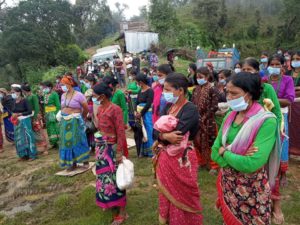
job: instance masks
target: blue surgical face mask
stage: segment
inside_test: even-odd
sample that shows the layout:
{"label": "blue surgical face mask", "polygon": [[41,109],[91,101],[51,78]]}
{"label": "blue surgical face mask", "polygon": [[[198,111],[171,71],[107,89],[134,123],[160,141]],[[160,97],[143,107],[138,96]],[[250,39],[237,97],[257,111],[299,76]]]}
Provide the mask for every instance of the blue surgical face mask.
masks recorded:
{"label": "blue surgical face mask", "polygon": [[101,104],[101,101],[99,99],[98,101],[96,97],[92,97],[92,100],[94,104],[99,105]]}
{"label": "blue surgical face mask", "polygon": [[45,88],[44,90],[43,88],[43,92],[46,94],[47,94],[51,91],[50,90],[49,88]]}
{"label": "blue surgical face mask", "polygon": [[268,62],[268,58],[261,58],[260,62],[261,60],[261,63],[267,63]]}
{"label": "blue surgical face mask", "polygon": [[161,79],[158,79],[158,81],[162,86],[164,84],[165,80],[165,78]]}
{"label": "blue surgical face mask", "polygon": [[300,61],[296,60],[293,60],[291,64],[292,66],[292,67],[296,68],[300,68]]}
{"label": "blue surgical face mask", "polygon": [[279,76],[281,73],[281,68],[278,68],[269,66],[268,69],[268,71],[270,75],[274,75]]}
{"label": "blue surgical face mask", "polygon": [[90,89],[91,88],[91,84],[86,82],[85,83],[86,88]]}
{"label": "blue surgical face mask", "polygon": [[11,95],[13,99],[17,99],[18,98],[18,94],[14,93],[11,94]]}
{"label": "blue surgical face mask", "polygon": [[80,80],[80,83],[83,84],[85,83],[84,80]]}
{"label": "blue surgical face mask", "polygon": [[202,86],[203,85],[207,83],[207,81],[206,80],[202,78],[203,79],[197,79],[197,83]]}
{"label": "blue surgical face mask", "polygon": [[158,81],[158,76],[156,75],[153,76],[153,81]]}
{"label": "blue surgical face mask", "polygon": [[230,100],[227,99],[227,102],[232,110],[238,112],[243,111],[247,109],[249,104],[246,102],[244,98],[246,95],[236,99]]}
{"label": "blue surgical face mask", "polygon": [[67,86],[63,85],[61,87],[63,92],[68,92],[68,90]]}
{"label": "blue surgical face mask", "polygon": [[219,83],[222,85],[226,85],[226,80],[225,79],[221,79],[220,81],[219,79]]}
{"label": "blue surgical face mask", "polygon": [[169,103],[175,104],[178,100],[179,98],[178,96],[174,96],[174,94],[172,92],[168,93],[164,92],[163,95],[166,101]]}

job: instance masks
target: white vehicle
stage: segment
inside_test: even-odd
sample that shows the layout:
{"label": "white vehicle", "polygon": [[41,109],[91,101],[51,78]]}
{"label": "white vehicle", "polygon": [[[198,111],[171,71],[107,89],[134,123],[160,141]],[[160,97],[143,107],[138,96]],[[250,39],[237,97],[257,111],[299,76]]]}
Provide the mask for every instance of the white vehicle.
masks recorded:
{"label": "white vehicle", "polygon": [[108,46],[103,48],[97,49],[97,53],[92,56],[92,62],[94,63],[95,59],[97,62],[96,62],[97,64],[107,61],[108,58],[110,62],[111,61],[112,61],[114,56],[119,56],[120,59],[123,60],[123,58],[120,46],[118,45],[111,45],[113,46]]}

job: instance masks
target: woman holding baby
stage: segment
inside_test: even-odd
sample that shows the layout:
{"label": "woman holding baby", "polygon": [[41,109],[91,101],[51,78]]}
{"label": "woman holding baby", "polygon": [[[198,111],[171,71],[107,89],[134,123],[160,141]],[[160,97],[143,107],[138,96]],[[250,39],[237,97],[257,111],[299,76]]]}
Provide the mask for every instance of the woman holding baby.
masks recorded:
{"label": "woman holding baby", "polygon": [[191,144],[198,130],[199,114],[195,105],[188,101],[185,97],[187,93],[188,81],[184,75],[177,73],[171,73],[165,80],[163,93],[164,97],[168,103],[164,110],[163,115],[154,125],[155,131],[155,135],[159,138],[154,148],[156,155],[154,162],[159,192],[159,224],[182,225],[197,225],[202,224],[202,219],[200,201],[200,194],[197,179],[198,164],[195,150]]}

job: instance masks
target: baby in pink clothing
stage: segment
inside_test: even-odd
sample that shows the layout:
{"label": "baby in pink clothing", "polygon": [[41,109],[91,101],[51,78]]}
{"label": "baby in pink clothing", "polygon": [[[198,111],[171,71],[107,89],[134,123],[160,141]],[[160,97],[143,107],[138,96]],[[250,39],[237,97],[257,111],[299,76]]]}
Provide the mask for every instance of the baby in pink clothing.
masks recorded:
{"label": "baby in pink clothing", "polygon": [[[176,117],[169,115],[164,115],[166,116],[161,116],[154,125],[154,129],[160,132],[164,133],[168,133],[174,131],[175,131],[176,128],[179,121]],[[180,153],[184,151],[188,146],[189,132],[187,132],[183,137],[183,139],[180,144],[176,145],[170,144],[166,146],[166,150],[169,155],[171,156],[175,156]]]}

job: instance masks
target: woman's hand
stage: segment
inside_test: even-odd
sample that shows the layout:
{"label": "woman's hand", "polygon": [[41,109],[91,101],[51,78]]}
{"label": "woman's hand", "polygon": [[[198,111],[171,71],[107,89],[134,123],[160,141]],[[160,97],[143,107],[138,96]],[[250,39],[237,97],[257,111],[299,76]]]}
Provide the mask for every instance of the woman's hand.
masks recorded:
{"label": "woman's hand", "polygon": [[226,150],[222,145],[219,149],[219,155],[222,156],[223,156]]}
{"label": "woman's hand", "polygon": [[245,155],[246,156],[251,156],[258,151],[258,148],[254,146],[254,143],[247,151]]}
{"label": "woman's hand", "polygon": [[162,136],[163,140],[165,140],[171,143],[172,144],[181,144],[179,143],[183,140],[183,136],[181,131],[172,131],[174,132],[167,133],[163,133]]}

